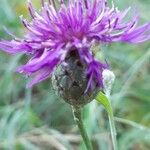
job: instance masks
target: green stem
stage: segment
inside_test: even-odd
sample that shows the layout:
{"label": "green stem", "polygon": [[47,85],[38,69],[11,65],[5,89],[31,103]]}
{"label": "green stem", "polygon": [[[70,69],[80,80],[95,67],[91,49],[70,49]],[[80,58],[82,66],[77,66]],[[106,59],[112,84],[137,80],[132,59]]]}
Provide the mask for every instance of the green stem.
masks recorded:
{"label": "green stem", "polygon": [[116,134],[116,130],[114,122],[114,117],[113,116],[109,116],[109,122],[111,134],[112,140],[112,142],[114,150],[117,150],[117,143]]}
{"label": "green stem", "polygon": [[87,149],[88,150],[92,150],[92,146],[86,131],[84,126],[81,113],[81,109],[78,107],[76,107],[72,106],[72,110],[75,122],[76,122],[80,131],[80,133],[82,137],[84,142]]}

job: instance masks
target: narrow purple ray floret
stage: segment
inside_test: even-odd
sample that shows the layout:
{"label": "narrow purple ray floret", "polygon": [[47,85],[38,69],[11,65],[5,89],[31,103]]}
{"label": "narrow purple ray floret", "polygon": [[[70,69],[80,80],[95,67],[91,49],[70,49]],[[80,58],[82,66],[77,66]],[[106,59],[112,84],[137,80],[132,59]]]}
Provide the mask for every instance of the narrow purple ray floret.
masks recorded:
{"label": "narrow purple ray floret", "polygon": [[28,6],[31,17],[31,21],[28,21],[22,17],[21,18],[23,24],[27,30],[27,32],[23,39],[14,39],[10,41],[4,40],[0,40],[0,48],[7,52],[12,54],[17,53],[23,53],[29,55],[29,54],[33,57],[25,65],[21,66],[18,70],[20,73],[24,73],[30,76],[33,76],[33,80],[28,86],[30,87],[35,84],[48,78],[54,70],[56,66],[65,61],[66,56],[68,55],[73,47],[77,51],[81,60],[87,67],[86,73],[89,80],[87,84],[87,90],[93,88],[94,84],[93,82],[97,82],[97,85],[101,88],[103,87],[102,78],[102,71],[107,68],[107,65],[102,63],[95,59],[92,53],[91,48],[94,44],[100,43],[125,42],[134,43],[138,43],[143,42],[150,39],[150,23],[147,23],[141,26],[137,26],[139,16],[133,16],[130,22],[126,22],[124,18],[125,18],[129,10],[129,8],[123,11],[119,11],[114,5],[110,6],[107,4],[107,0],[68,0],[65,4],[63,0],[59,1],[59,7],[54,0],[50,0],[47,2],[42,2],[43,6],[39,12],[35,11],[35,9],[30,1],[28,1]]}

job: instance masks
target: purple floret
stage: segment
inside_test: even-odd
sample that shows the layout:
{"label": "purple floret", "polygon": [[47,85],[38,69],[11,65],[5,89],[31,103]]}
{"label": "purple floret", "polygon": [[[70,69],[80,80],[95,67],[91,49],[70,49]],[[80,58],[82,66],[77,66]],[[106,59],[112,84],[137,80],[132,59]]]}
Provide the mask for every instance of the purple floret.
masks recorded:
{"label": "purple floret", "polygon": [[54,0],[49,1],[47,2],[42,2],[43,6],[39,12],[37,12],[30,1],[28,1],[28,7],[31,17],[31,21],[28,21],[21,16],[21,20],[23,24],[27,30],[27,32],[23,39],[14,39],[10,41],[4,40],[0,40],[0,48],[6,52],[12,54],[19,53],[30,54],[32,57],[27,63],[19,68],[18,71],[33,77],[33,80],[27,85],[30,87],[50,77],[56,66],[65,61],[67,54],[69,54],[72,48],[76,49],[78,52],[81,60],[87,67],[86,73],[89,80],[87,84],[87,88],[85,92],[89,90],[94,88],[94,82],[97,82],[97,85],[101,88],[103,87],[102,76],[102,71],[108,67],[108,64],[104,64],[95,59],[90,48],[95,44],[118,42],[138,43],[143,42],[150,39],[150,23],[147,23],[141,26],[137,26],[139,17],[135,15],[131,20],[127,22],[124,19],[129,11],[129,8],[123,11],[120,11],[112,4],[111,8],[107,3],[107,0],[68,0],[66,5],[63,0],[59,1],[60,6],[56,6]]}

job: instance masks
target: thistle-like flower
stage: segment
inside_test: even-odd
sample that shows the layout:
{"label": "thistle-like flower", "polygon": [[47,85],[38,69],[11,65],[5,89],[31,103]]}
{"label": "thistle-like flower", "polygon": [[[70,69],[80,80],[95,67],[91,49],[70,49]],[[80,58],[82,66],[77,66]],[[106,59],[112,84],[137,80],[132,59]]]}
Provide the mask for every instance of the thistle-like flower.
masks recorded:
{"label": "thistle-like flower", "polygon": [[[124,19],[129,10],[129,8],[123,11],[118,10],[113,3],[110,7],[107,3],[107,0],[69,0],[65,1],[61,0],[56,3],[54,0],[50,0],[47,2],[42,2],[42,6],[41,10],[37,12],[30,1],[28,1],[28,6],[31,17],[31,21],[28,21],[21,16],[21,20],[27,31],[27,32],[23,39],[16,38],[10,41],[0,40],[0,48],[7,52],[12,54],[19,53],[23,53],[31,56],[31,59],[24,65],[19,68],[18,71],[34,78],[28,85],[30,87],[48,78],[53,74],[54,79],[54,83],[62,94],[65,99],[70,99],[69,103],[73,104],[72,100],[83,98],[86,94],[86,99],[90,98],[93,92],[97,90],[98,88],[103,89],[103,82],[102,73],[104,69],[108,69],[108,65],[97,60],[94,56],[91,48],[95,45],[105,43],[120,42],[139,43],[150,39],[150,23],[147,23],[141,26],[137,26],[139,18],[136,14],[131,21],[126,22]],[[80,101],[76,103],[80,105]]]}

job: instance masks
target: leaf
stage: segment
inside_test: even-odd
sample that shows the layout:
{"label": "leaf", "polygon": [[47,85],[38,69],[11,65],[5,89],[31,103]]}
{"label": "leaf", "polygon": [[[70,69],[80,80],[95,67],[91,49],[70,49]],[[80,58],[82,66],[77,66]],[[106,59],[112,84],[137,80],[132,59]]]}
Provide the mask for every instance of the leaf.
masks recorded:
{"label": "leaf", "polygon": [[114,121],[114,119],[112,107],[110,102],[106,96],[105,94],[100,91],[96,97],[95,99],[103,105],[108,114],[109,118],[110,129],[111,133],[113,146],[114,150],[117,150],[117,144],[116,135],[116,131]]}
{"label": "leaf", "polygon": [[105,95],[105,94],[100,91],[96,97],[96,100],[102,104],[105,108],[107,112],[110,116],[113,116],[113,113],[111,105],[108,99]]}

